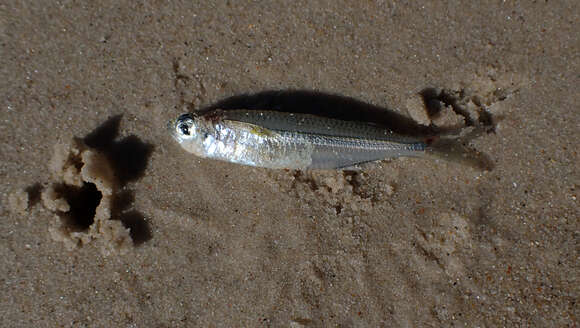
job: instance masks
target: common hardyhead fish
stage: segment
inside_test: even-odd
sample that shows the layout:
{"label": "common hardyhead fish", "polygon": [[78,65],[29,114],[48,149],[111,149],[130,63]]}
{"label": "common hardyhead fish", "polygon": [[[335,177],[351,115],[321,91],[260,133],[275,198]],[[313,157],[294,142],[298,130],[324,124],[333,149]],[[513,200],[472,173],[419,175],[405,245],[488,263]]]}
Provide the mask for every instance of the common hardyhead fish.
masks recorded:
{"label": "common hardyhead fish", "polygon": [[271,111],[241,110],[215,110],[202,114],[184,114],[167,124],[174,139],[187,151],[199,157],[209,158],[252,166],[276,169],[347,169],[363,163],[404,156],[409,157],[434,157],[460,161],[481,168],[486,168],[480,158],[472,157],[460,143],[445,139],[432,142],[433,138],[422,138],[399,135],[388,129],[371,123],[344,121],[312,115]]}

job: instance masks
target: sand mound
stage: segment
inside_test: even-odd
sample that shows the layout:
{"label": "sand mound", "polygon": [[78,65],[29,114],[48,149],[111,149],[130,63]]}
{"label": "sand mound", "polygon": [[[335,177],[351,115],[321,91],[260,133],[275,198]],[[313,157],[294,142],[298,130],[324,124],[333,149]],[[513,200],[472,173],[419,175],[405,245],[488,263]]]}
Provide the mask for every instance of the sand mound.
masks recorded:
{"label": "sand mound", "polygon": [[118,183],[107,157],[98,151],[90,148],[82,140],[75,138],[69,142],[56,144],[53,156],[49,163],[49,167],[53,180],[49,187],[44,190],[41,195],[42,203],[45,208],[55,213],[54,223],[48,229],[53,240],[62,241],[70,251],[97,240],[104,255],[127,253],[132,243],[130,232],[119,220],[111,220],[112,202]]}

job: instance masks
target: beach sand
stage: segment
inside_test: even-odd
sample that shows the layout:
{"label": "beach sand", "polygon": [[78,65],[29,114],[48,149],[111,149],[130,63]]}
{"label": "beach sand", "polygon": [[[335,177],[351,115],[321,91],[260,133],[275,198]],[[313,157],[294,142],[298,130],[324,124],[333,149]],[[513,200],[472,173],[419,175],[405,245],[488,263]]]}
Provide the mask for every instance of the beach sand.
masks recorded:
{"label": "beach sand", "polygon": [[[539,2],[471,2],[415,4],[382,1],[362,2],[340,1],[232,1],[198,5],[192,2],[68,1],[7,1],[0,5],[0,220],[0,320],[4,327],[421,327],[578,326],[580,289],[580,227],[578,143],[580,139],[580,6],[577,1]],[[470,147],[490,157],[494,169],[482,171],[447,161],[403,158],[366,165],[361,171],[306,172],[255,168],[197,158],[181,150],[169,135],[165,124],[183,112],[225,106],[304,111],[390,122],[408,132],[422,132],[426,125],[452,129],[485,125],[489,132],[470,142]]]}

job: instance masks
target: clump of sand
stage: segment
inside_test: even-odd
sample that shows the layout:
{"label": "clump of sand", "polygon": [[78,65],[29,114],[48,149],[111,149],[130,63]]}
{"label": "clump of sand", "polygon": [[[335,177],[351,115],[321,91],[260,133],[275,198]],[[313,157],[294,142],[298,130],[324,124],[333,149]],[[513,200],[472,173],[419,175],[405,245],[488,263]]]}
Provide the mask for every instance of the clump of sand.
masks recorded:
{"label": "clump of sand", "polygon": [[432,121],[425,105],[423,97],[420,94],[416,93],[411,95],[407,99],[406,104],[406,108],[408,112],[412,119],[419,124],[426,126],[430,125]]}
{"label": "clump of sand", "polygon": [[48,165],[53,181],[41,194],[42,205],[55,214],[54,219],[49,229],[50,235],[54,240],[63,242],[70,251],[97,240],[104,255],[117,254],[125,254],[133,243],[128,229],[118,220],[111,220],[113,197],[118,185],[110,163],[105,155],[87,146],[82,140],[75,138],[68,142],[55,144],[54,154]]}
{"label": "clump of sand", "polygon": [[[438,89],[437,94],[431,95],[431,98],[427,99],[422,94],[413,94],[408,97],[406,103],[407,111],[413,120],[419,124],[425,126],[433,125],[440,128],[451,129],[461,129],[465,127],[465,120],[463,116],[457,113],[457,110],[451,105],[438,98],[442,95],[448,96]],[[460,111],[466,115],[468,111],[464,108],[472,105],[467,103],[462,105]],[[473,120],[476,120],[480,117],[474,117]],[[456,104],[454,106],[461,106]]]}
{"label": "clump of sand", "polygon": [[406,101],[406,109],[413,120],[422,126],[431,126],[451,130],[458,130],[468,126],[480,125],[487,126],[493,125],[492,116],[496,119],[501,119],[501,103],[524,87],[531,83],[530,79],[523,75],[499,72],[491,67],[475,74],[473,80],[459,82],[452,88],[427,88],[418,93],[410,94]]}
{"label": "clump of sand", "polygon": [[8,196],[8,201],[9,209],[14,213],[22,215],[26,213],[29,207],[29,197],[28,193],[24,190],[17,190],[13,192]]}

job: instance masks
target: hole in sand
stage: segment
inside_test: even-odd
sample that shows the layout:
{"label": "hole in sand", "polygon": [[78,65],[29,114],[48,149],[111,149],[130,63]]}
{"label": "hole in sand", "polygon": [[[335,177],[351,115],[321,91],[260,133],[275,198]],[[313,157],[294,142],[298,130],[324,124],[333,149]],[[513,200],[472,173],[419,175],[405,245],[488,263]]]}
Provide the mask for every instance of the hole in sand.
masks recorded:
{"label": "hole in sand", "polygon": [[33,206],[35,205],[40,201],[41,197],[41,193],[43,188],[42,184],[38,183],[36,183],[24,189],[28,195],[30,204],[28,205]]}
{"label": "hole in sand", "polygon": [[66,200],[70,207],[69,211],[61,214],[66,227],[73,231],[86,231],[94,222],[94,218],[96,213],[96,209],[102,198],[102,194],[93,183],[84,183],[82,187],[73,186],[62,184],[55,187],[55,191],[63,198]]}
{"label": "hole in sand", "polygon": [[[49,163],[49,168],[55,181],[45,190],[41,192],[41,199],[45,207],[56,214],[59,220],[49,227],[49,232],[54,240],[63,241],[66,247],[71,250],[78,248],[96,239],[101,239],[101,249],[104,255],[126,253],[131,243],[139,245],[151,238],[151,231],[144,215],[132,208],[134,200],[133,191],[127,190],[127,184],[140,178],[144,173],[150,155],[153,149],[152,145],[142,142],[137,136],[129,136],[117,141],[118,131],[121,115],[108,120],[83,139],[74,138],[69,142],[55,144],[55,152]],[[40,188],[32,186],[28,194],[33,194]]]}

